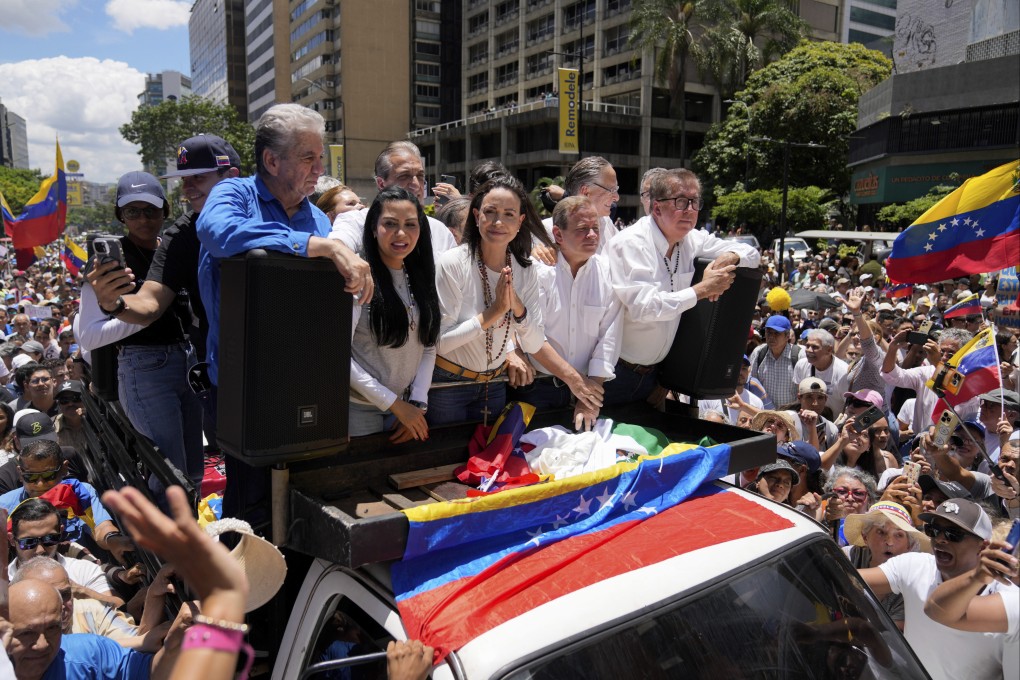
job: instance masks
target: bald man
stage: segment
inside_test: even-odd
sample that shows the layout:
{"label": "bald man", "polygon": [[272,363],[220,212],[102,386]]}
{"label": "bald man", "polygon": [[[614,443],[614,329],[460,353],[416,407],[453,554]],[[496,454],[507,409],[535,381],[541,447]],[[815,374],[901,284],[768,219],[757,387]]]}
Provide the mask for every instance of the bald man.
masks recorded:
{"label": "bald man", "polygon": [[[10,657],[15,667],[16,680],[40,680],[52,671],[52,677],[86,680],[115,677],[125,680],[144,680],[150,678],[150,666],[154,666],[153,656],[124,649],[110,639],[88,634],[62,635],[63,605],[60,593],[50,584],[34,579],[27,579],[11,585],[9,592],[10,622],[13,628],[13,636],[9,646]],[[167,676],[170,669],[166,668],[163,675],[153,673],[153,678]]]}

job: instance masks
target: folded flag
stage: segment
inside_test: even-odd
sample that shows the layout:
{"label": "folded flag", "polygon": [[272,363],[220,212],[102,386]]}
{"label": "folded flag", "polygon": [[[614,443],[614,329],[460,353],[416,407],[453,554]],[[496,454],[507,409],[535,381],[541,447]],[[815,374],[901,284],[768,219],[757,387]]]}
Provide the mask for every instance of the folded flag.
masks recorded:
{"label": "folded flag", "polygon": [[943,319],[948,319],[964,317],[975,314],[981,314],[982,310],[979,296],[975,293],[946,309],[943,315]]}
{"label": "folded flag", "polygon": [[900,284],[895,284],[889,287],[887,293],[890,298],[912,297],[913,293],[913,284],[905,283],[898,283]]}
{"label": "folded flag", "polygon": [[1020,259],[1020,161],[1012,161],[981,176],[972,178],[927,211],[896,239],[886,264],[887,274],[891,279],[902,282],[928,283],[971,274],[992,272],[1015,265]]}
{"label": "folded flag", "polygon": [[61,259],[68,272],[72,277],[77,276],[80,270],[84,265],[87,260],[87,252],[67,236],[65,236],[64,243],[64,247],[61,254]]}
{"label": "folded flag", "polygon": [[947,363],[948,370],[942,379],[940,385],[936,385],[936,379],[941,375],[939,370],[926,384],[929,389],[940,389],[944,391],[944,399],[938,400],[932,414],[933,422],[937,422],[941,414],[946,408],[945,402],[954,407],[1001,386],[996,352],[995,337],[992,328],[985,328],[979,332],[952,357]]}
{"label": "folded flag", "polygon": [[[410,524],[405,557],[391,568],[398,607],[408,635],[436,648],[439,659],[500,624],[553,600],[609,578],[689,552],[731,540],[791,526],[790,521],[741,496],[706,484],[728,472],[730,448],[725,444],[707,448],[673,444],[658,457],[648,457],[562,480],[516,489],[476,499],[424,505],[404,511]],[[720,513],[738,520],[719,522]]]}

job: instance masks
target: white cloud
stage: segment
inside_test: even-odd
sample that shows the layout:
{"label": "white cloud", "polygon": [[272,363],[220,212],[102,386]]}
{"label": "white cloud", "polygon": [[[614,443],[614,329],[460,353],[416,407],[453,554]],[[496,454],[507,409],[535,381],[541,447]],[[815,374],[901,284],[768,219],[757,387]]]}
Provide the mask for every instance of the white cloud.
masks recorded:
{"label": "white cloud", "polygon": [[130,34],[137,28],[168,29],[187,25],[193,0],[108,0],[105,7],[106,14],[113,19],[114,28]]}
{"label": "white cloud", "polygon": [[75,4],[76,0],[3,0],[3,29],[13,32],[23,32],[33,36],[39,36],[54,32],[65,32],[70,30],[67,24],[59,18],[59,14]]}
{"label": "white cloud", "polygon": [[0,91],[8,108],[26,119],[28,136],[30,165],[47,175],[53,172],[55,141],[58,135],[64,160],[78,160],[87,181],[111,182],[126,172],[140,169],[141,163],[136,146],[125,141],[117,129],[128,121],[139,103],[137,97],[144,89],[144,74],[122,62],[92,58],[60,57],[0,64]]}

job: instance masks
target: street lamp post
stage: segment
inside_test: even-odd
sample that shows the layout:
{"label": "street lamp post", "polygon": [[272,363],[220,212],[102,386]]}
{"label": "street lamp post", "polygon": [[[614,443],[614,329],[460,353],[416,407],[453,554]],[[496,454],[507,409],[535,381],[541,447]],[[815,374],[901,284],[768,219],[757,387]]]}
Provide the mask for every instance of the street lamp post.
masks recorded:
{"label": "street lamp post", "polygon": [[783,186],[780,221],[779,250],[777,260],[778,284],[782,285],[784,274],[784,257],[789,177],[790,148],[827,148],[826,145],[814,143],[797,143],[786,140],[778,140],[767,137],[751,137],[750,141],[783,144],[783,169],[782,182]]}
{"label": "street lamp post", "polygon": [[340,114],[341,136],[341,144],[343,147],[342,166],[344,181],[347,182],[347,176],[346,169],[348,149],[346,143],[345,109],[342,99],[336,98],[336,87],[331,85],[329,91],[321,84],[306,77],[303,77],[299,79],[305,82],[326,94],[334,102],[334,106],[339,108]]}

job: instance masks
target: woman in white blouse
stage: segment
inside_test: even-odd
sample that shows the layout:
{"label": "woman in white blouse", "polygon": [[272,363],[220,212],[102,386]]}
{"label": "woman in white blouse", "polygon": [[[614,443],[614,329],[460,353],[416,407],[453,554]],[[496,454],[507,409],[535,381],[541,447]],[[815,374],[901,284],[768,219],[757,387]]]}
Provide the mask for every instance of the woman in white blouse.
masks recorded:
{"label": "woman in white blouse", "polygon": [[[442,326],[428,414],[429,425],[468,421],[494,419],[505,403],[505,382],[493,380],[504,372],[508,349],[518,345],[527,353],[541,349],[544,339],[537,274],[529,256],[534,225],[527,224],[529,199],[522,185],[515,178],[503,176],[487,181],[473,196],[461,245],[443,254],[439,260],[436,279],[442,317]],[[441,383],[464,383],[455,387],[440,386]]]}
{"label": "woman in white blouse", "polygon": [[354,307],[351,371],[350,419],[349,430],[353,437],[394,429],[391,442],[400,443],[413,439],[424,440],[429,435],[425,414],[440,328],[439,303],[434,283],[435,271],[429,223],[415,196],[403,188],[391,187],[378,194],[365,219],[362,257],[370,264],[376,291],[370,304]]}

